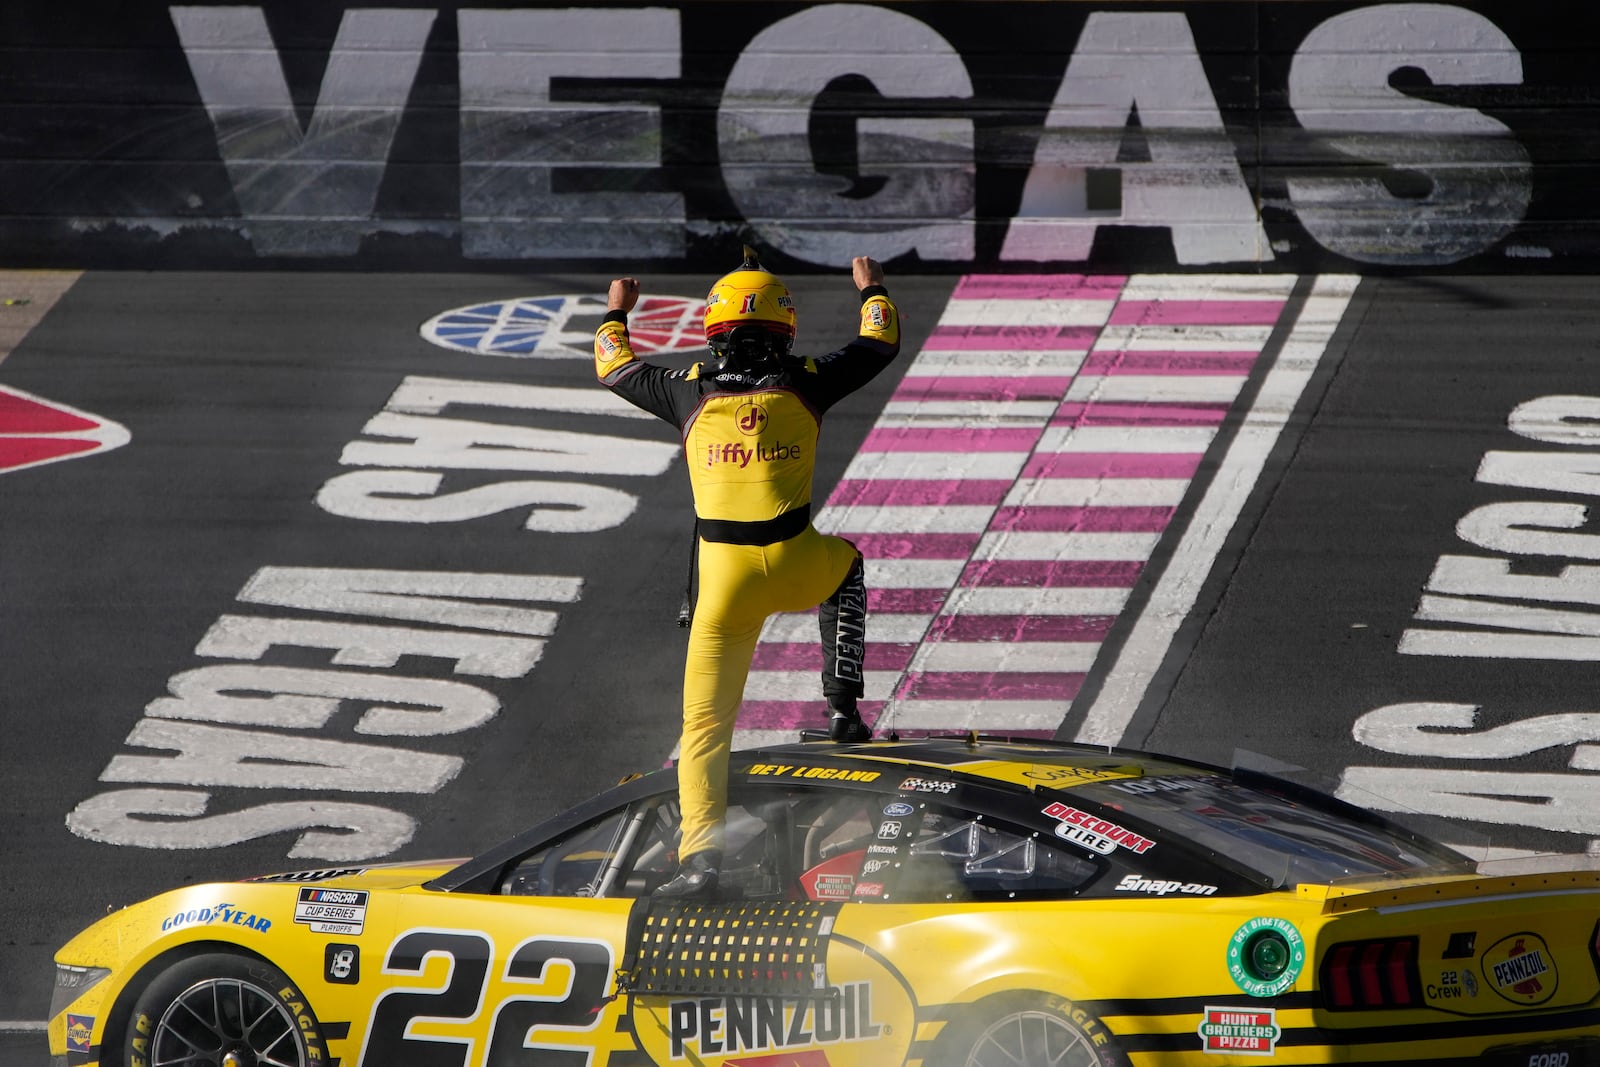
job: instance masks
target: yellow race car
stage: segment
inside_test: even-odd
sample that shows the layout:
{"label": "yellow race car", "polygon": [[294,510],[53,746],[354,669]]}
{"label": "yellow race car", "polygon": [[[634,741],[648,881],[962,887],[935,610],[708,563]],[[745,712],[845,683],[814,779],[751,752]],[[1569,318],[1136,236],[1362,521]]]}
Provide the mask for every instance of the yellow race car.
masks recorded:
{"label": "yellow race car", "polygon": [[1088,1067],[1342,1062],[1451,1064],[1472,1059],[1518,1067],[1575,1067],[1600,1061],[1600,872],[1567,870],[1489,878],[1459,853],[1327,796],[1271,777],[1124,750],[966,736],[837,744],[815,740],[734,754],[726,857],[715,897],[675,901],[650,895],[675,872],[676,782],[671,770],[636,777],[473,860],[294,872],[170,891],[101,919],[59,950],[49,1033],[53,1063],[135,1067],[208,1064],[230,1067],[890,1067]]}

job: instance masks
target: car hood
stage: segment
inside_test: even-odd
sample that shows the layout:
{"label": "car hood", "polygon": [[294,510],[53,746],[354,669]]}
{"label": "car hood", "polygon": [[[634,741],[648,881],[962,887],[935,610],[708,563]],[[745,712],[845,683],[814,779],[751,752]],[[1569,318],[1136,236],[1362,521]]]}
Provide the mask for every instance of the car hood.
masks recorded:
{"label": "car hood", "polygon": [[438,877],[466,862],[465,858],[409,861],[388,864],[273,873],[238,879],[241,883],[294,883],[300,885],[323,885],[334,888],[370,889],[375,890],[404,888],[422,883]]}

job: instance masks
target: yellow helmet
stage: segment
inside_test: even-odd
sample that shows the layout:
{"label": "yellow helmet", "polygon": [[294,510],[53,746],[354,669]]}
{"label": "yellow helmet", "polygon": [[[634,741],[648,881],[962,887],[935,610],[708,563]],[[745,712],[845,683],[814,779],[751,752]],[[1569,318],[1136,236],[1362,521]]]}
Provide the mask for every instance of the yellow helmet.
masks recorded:
{"label": "yellow helmet", "polygon": [[704,327],[707,343],[718,355],[725,355],[736,329],[743,338],[759,333],[776,354],[787,354],[792,346],[796,330],[796,316],[793,300],[787,288],[781,280],[761,267],[754,249],[746,244],[742,266],[715,282],[707,296],[704,317]]}

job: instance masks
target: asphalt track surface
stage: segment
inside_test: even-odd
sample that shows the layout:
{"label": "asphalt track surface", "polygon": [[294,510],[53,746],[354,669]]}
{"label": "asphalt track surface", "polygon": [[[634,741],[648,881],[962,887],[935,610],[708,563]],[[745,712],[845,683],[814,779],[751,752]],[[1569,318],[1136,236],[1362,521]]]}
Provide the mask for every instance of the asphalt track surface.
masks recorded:
{"label": "asphalt track surface", "polygon": [[[52,951],[105,909],[182,884],[344,862],[469,854],[673,752],[685,631],[677,627],[692,516],[670,429],[607,407],[582,350],[593,307],[567,320],[571,352],[519,357],[444,350],[418,334],[440,312],[514,298],[603,293],[602,276],[89,273],[71,282],[0,363],[0,707],[6,787],[0,791],[0,1065],[41,1063]],[[819,521],[879,547],[874,618],[887,620],[868,674],[870,712],[903,729],[969,726],[1142,746],[1226,764],[1244,749],[1351,797],[1431,816],[1439,835],[1497,858],[1536,850],[1583,854],[1600,834],[1600,792],[1594,789],[1599,596],[1585,506],[1598,490],[1600,313],[1585,278],[1297,279],[1232,300],[1227,279],[1080,281],[890,277],[908,327],[901,363],[828,415],[818,462]],[[1190,357],[1168,359],[1161,428],[1102,371],[1121,314],[1118,361],[1162,330],[1228,356],[1232,385],[1182,377]],[[787,732],[813,712],[805,642],[774,632],[763,642],[740,740]],[[794,278],[804,348],[850,332],[855,295],[844,278]],[[1108,460],[1091,427],[1126,441],[1173,434],[1160,468]],[[304,700],[267,706],[247,682],[294,678]],[[646,294],[697,298],[704,278],[644,278]],[[1064,370],[994,356],[1007,346],[1049,352]],[[317,686],[354,675],[370,688],[339,703]],[[448,419],[477,422],[478,452],[446,433]],[[946,388],[968,358],[993,381]],[[1250,323],[1233,334],[1211,314],[1224,303]],[[484,458],[482,434],[499,432],[499,459]],[[406,628],[406,640],[374,637],[370,626]],[[370,717],[385,699],[411,716]],[[907,472],[917,447],[937,469]]]}

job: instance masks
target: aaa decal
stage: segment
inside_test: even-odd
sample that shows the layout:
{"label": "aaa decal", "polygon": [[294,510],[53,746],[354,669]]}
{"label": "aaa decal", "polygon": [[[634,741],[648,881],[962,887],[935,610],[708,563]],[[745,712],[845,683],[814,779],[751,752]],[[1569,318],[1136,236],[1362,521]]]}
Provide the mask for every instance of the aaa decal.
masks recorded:
{"label": "aaa decal", "polygon": [[[558,295],[493,301],[445,311],[425,321],[418,330],[424,339],[442,348],[481,355],[525,358],[592,359],[596,326],[607,309],[605,300],[587,295]],[[645,297],[628,316],[628,338],[636,355],[690,353],[704,349],[703,301],[679,297]]]}
{"label": "aaa decal", "polygon": [[81,457],[118,448],[132,440],[129,431],[118,423],[6,386],[0,386],[0,473]]}

